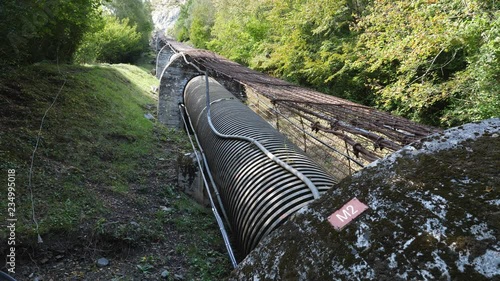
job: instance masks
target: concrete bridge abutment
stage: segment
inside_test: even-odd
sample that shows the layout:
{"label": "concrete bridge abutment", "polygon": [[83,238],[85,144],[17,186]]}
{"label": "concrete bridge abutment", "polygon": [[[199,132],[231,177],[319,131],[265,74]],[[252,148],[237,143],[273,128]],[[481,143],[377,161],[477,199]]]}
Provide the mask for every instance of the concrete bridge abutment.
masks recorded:
{"label": "concrete bridge abutment", "polygon": [[190,64],[186,63],[181,53],[171,54],[171,56],[168,63],[162,70],[159,77],[160,81],[158,107],[158,121],[169,128],[180,129],[182,126],[181,117],[179,109],[179,104],[183,103],[183,97],[184,89],[189,81],[193,78],[202,74]]}

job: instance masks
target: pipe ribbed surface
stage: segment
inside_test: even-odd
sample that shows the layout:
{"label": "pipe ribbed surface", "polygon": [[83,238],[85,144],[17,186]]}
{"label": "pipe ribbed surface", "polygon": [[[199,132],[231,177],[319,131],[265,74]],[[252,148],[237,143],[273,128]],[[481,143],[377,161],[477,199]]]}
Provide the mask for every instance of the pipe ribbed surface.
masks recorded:
{"label": "pipe ribbed surface", "polygon": [[[184,102],[196,133],[204,150],[209,165],[219,189],[222,199],[240,249],[244,255],[249,253],[261,239],[277,227],[290,215],[314,199],[311,189],[300,179],[273,161],[254,145],[246,141],[219,137],[212,131],[207,120],[206,99],[206,85],[204,75],[193,79],[187,84],[184,94]],[[262,144],[273,154],[306,176],[317,188],[319,192],[324,192],[334,184],[335,180],[304,154],[299,148],[289,141],[262,118],[241,102],[214,80],[210,78],[209,82],[212,124],[219,133],[229,135],[238,135],[253,138]]]}

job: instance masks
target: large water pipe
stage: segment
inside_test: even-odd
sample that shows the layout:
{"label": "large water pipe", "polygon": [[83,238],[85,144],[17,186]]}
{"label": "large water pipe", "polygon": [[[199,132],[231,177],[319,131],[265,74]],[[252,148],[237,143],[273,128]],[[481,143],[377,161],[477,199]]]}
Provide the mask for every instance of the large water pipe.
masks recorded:
{"label": "large water pipe", "polygon": [[[323,193],[335,184],[335,180],[310,159],[296,146],[240,101],[213,79],[205,80],[204,76],[197,76],[186,85],[184,93],[184,102],[195,131],[205,152],[211,170],[218,187],[240,250],[244,256],[256,246],[261,239],[279,226],[292,214],[316,198],[315,193]],[[207,109],[207,85],[209,90],[210,105]],[[206,116],[210,109],[210,122]],[[258,147],[263,146],[264,150]]]}

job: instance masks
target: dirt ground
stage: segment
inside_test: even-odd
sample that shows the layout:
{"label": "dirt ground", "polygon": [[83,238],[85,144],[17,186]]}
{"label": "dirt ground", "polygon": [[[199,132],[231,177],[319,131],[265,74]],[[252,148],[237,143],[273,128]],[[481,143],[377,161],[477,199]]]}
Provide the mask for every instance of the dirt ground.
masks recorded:
{"label": "dirt ground", "polygon": [[[90,67],[69,65],[59,66],[67,80],[63,85],[58,66],[42,64],[23,69],[0,73],[0,173],[7,176],[7,169],[16,169],[16,246],[15,279],[20,280],[40,281],[77,280],[218,280],[228,276],[231,267],[218,227],[210,209],[200,205],[177,188],[177,155],[190,151],[185,132],[167,129],[146,118],[146,114],[156,115],[154,99],[143,97],[150,95],[149,85],[156,80],[136,67],[103,65]],[[33,167],[33,201],[43,243],[37,243],[37,237],[31,213],[31,204],[28,180],[30,161],[43,114],[60,90],[61,95],[45,119]],[[6,219],[7,205],[5,198],[7,187],[2,183],[0,199],[0,253],[3,258],[8,254]],[[105,258],[109,262],[98,265],[98,260]],[[5,262],[0,269],[6,272],[8,267]]]}
{"label": "dirt ground", "polygon": [[[185,250],[200,245],[189,230],[196,221],[190,220],[187,225],[179,228],[177,220],[182,220],[184,215],[193,215],[192,211],[182,207],[182,204],[198,204],[175,189],[176,179],[175,162],[163,160],[160,156],[160,159],[149,160],[154,167],[143,171],[147,180],[144,184],[132,186],[126,194],[118,194],[105,187],[94,187],[98,197],[102,199],[108,214],[96,228],[94,221],[81,225],[75,232],[53,233],[43,237],[43,243],[29,246],[22,246],[17,248],[19,260],[17,264],[15,278],[19,280],[49,281],[64,280],[209,280],[214,277],[204,272],[205,268],[197,268],[196,253],[194,258]],[[222,245],[217,242],[210,246],[215,254],[207,260],[204,265],[208,270],[217,263],[225,264],[225,269],[229,270]],[[210,222],[203,227],[216,228],[215,223],[210,223],[211,215],[210,210],[200,207],[195,214]],[[107,259],[110,263],[105,266],[96,263],[101,258]],[[165,214],[161,219],[157,218]],[[165,147],[166,152],[170,149]]]}

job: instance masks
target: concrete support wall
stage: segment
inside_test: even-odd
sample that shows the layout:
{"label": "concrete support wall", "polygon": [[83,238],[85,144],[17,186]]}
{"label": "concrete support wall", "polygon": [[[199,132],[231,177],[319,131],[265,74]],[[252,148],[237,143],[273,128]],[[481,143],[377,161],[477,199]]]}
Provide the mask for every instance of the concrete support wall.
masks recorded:
{"label": "concrete support wall", "polygon": [[[196,160],[196,153],[191,153],[189,154],[182,154],[178,155],[177,160],[177,171],[178,187],[185,193],[190,196],[198,202],[201,206],[209,207],[210,203],[204,183],[201,174],[201,170]],[[201,152],[196,152],[200,158],[201,158]]]}
{"label": "concrete support wall", "polygon": [[[193,78],[202,74],[189,64],[186,64],[181,54],[173,54],[171,57],[169,62],[160,74],[160,82],[158,108],[158,118],[159,122],[170,128],[174,128],[178,129],[182,127],[180,112],[178,106],[179,104],[183,102],[183,94],[186,84]],[[166,50],[169,47],[165,47]]]}
{"label": "concrete support wall", "polygon": [[164,45],[158,52],[156,60],[156,76],[159,80],[161,77],[161,75],[164,69],[169,62],[171,57],[176,53],[171,49],[169,45]]}

